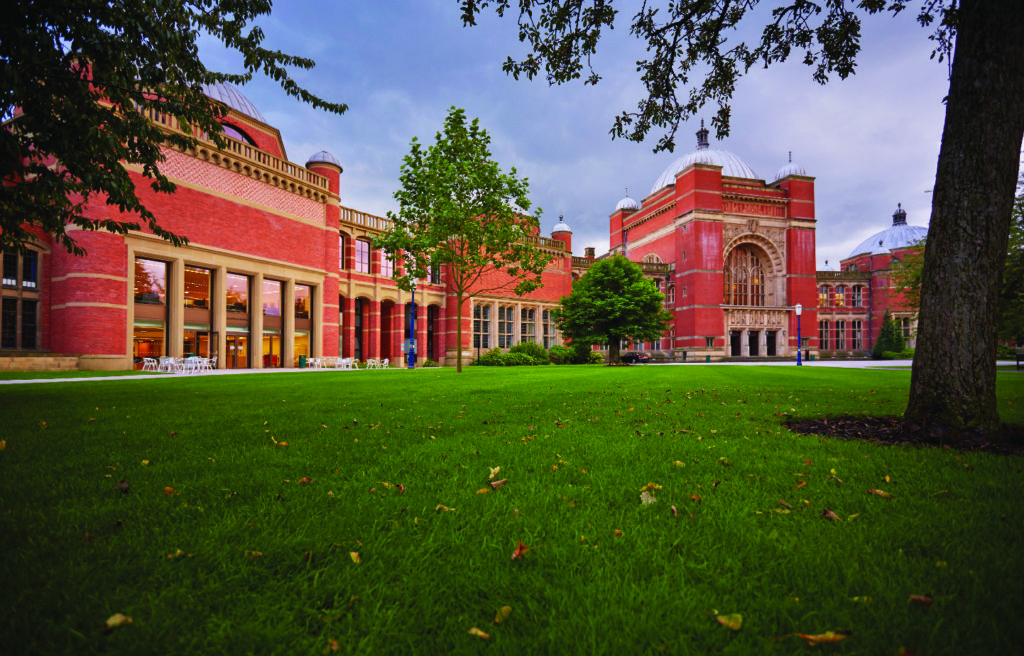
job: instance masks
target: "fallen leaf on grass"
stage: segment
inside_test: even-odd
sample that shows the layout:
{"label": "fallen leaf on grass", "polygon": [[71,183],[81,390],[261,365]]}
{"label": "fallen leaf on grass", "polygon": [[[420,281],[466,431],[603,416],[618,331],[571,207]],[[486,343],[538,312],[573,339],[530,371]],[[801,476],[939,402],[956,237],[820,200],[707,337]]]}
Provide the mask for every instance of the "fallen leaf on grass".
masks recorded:
{"label": "fallen leaf on grass", "polygon": [[103,632],[108,632],[114,629],[126,625],[124,624],[132,623],[132,618],[120,613],[116,613],[106,620],[102,628]]}
{"label": "fallen leaf on grass", "polygon": [[322,653],[326,654],[330,651],[339,651],[339,642],[335,639],[330,639],[328,646],[324,649]]}
{"label": "fallen leaf on grass", "polygon": [[359,552],[354,551],[349,553],[350,557],[354,563],[359,564],[361,561],[361,556]]}
{"label": "fallen leaf on grass", "polygon": [[491,492],[492,490],[488,488],[482,488],[475,493],[479,495],[482,494],[486,494]]}
{"label": "fallen leaf on grass", "polygon": [[517,540],[517,546],[512,555],[510,560],[516,560],[522,558],[526,552],[531,548]]}
{"label": "fallen leaf on grass", "polygon": [[779,499],[781,500],[778,501],[779,504],[791,509],[792,507],[789,503],[784,500]]}
{"label": "fallen leaf on grass", "polygon": [[143,466],[147,466],[149,464],[149,460],[142,460],[141,463]]}
{"label": "fallen leaf on grass", "polygon": [[825,508],[821,513],[820,517],[828,519],[834,521],[841,521],[840,517],[828,508]]}
{"label": "fallen leaf on grass", "polygon": [[852,631],[846,630],[844,631],[828,631],[822,634],[814,635],[810,635],[797,633],[795,635],[807,641],[809,645],[814,646],[825,643],[834,643],[839,642],[852,635]]}
{"label": "fallen leaf on grass", "polygon": [[489,475],[488,480],[493,480],[496,475],[497,475],[501,468],[500,466],[497,466],[493,468],[489,468]]}
{"label": "fallen leaf on grass", "polygon": [[262,552],[257,551],[245,550],[244,555],[248,558],[253,559],[257,559],[263,556]]}
{"label": "fallen leaf on grass", "polygon": [[691,499],[697,503],[701,503],[702,502],[702,498],[696,494],[691,494]]}
{"label": "fallen leaf on grass", "polygon": [[6,446],[6,440],[0,440],[0,451],[5,450]]}
{"label": "fallen leaf on grass", "polygon": [[662,489],[661,485],[654,483],[647,483],[644,487],[640,488],[640,492],[657,490]]}
{"label": "fallen leaf on grass", "polygon": [[302,477],[298,482],[299,485],[303,485],[310,484],[315,480],[309,477]]}
{"label": "fallen leaf on grass", "polygon": [[673,465],[679,467],[684,467],[686,466],[684,462],[677,460],[673,462]]}
{"label": "fallen leaf on grass", "polygon": [[673,505],[672,504],[671,509],[672,513],[675,518],[676,516],[677,518],[678,514],[676,507]]}
{"label": "fallen leaf on grass", "polygon": [[483,639],[488,639],[490,635],[486,633],[475,627],[474,627],[469,630],[468,634],[479,637]]}
{"label": "fallen leaf on grass", "polygon": [[895,496],[882,490],[878,489],[867,489],[868,493],[879,496],[885,498],[895,498]]}
{"label": "fallen leaf on grass", "polygon": [[440,504],[435,508],[435,512],[439,513],[442,512],[454,512],[455,510],[454,508],[450,508],[441,504]]}
{"label": "fallen leaf on grass", "polygon": [[909,595],[909,601],[911,602],[918,603],[930,607],[932,604],[932,599],[930,596],[918,595]]}
{"label": "fallen leaf on grass", "polygon": [[719,624],[728,628],[733,631],[739,631],[742,625],[742,614],[730,614],[728,615],[720,615],[715,618]]}
{"label": "fallen leaf on grass", "polygon": [[281,441],[283,442],[278,442],[277,441],[276,446],[283,448],[287,448],[289,446],[288,442]]}
{"label": "fallen leaf on grass", "polygon": [[405,489],[404,485],[400,484],[399,484],[396,486],[399,492],[399,493],[404,494]]}
{"label": "fallen leaf on grass", "polygon": [[866,604],[871,602],[872,598],[869,596],[857,596],[849,598],[854,602],[859,603],[864,603]]}
{"label": "fallen leaf on grass", "polygon": [[495,623],[500,623],[506,620],[510,615],[513,609],[509,606],[503,606],[498,612],[494,620]]}
{"label": "fallen leaf on grass", "polygon": [[503,486],[507,481],[507,479],[500,479],[502,480],[494,481],[490,482],[489,484],[492,489],[497,489]]}
{"label": "fallen leaf on grass", "polygon": [[170,487],[166,487],[165,486],[164,491],[165,496],[169,496],[178,494],[178,493],[174,488]]}
{"label": "fallen leaf on grass", "polygon": [[617,529],[614,531],[614,535],[617,537],[621,537],[623,534],[622,530],[618,529]]}
{"label": "fallen leaf on grass", "polygon": [[800,481],[796,483],[796,487],[799,488],[807,485],[806,481]]}

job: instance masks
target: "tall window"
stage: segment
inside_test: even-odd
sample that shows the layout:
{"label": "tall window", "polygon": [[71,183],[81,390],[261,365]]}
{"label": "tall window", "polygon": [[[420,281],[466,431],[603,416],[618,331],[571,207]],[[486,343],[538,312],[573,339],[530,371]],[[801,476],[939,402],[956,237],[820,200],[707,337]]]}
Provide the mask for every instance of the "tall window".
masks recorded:
{"label": "tall window", "polygon": [[490,348],[490,313],[491,307],[488,305],[479,305],[474,305],[473,312],[473,347],[486,349]]}
{"label": "tall window", "polygon": [[665,302],[667,308],[673,308],[675,305],[675,286],[676,285],[672,284],[667,286],[666,304]]}
{"label": "tall window", "polygon": [[229,273],[226,276],[226,308],[228,312],[244,313],[248,313],[249,277],[245,275]]}
{"label": "tall window", "polygon": [[2,285],[8,287],[16,287],[18,274],[18,252],[11,250],[6,250],[2,252],[3,262],[3,266]]}
{"label": "tall window", "polygon": [[912,334],[912,330],[911,319],[906,317],[899,319],[899,322],[903,337],[905,341],[910,339]]}
{"label": "tall window", "polygon": [[385,250],[381,250],[381,270],[380,275],[390,278],[394,276],[394,261],[390,258],[391,254]]}
{"label": "tall window", "polygon": [[736,305],[763,306],[765,298],[765,286],[764,271],[759,258],[752,247],[746,246],[739,246],[730,253],[725,270],[725,305]]}
{"label": "tall window", "polygon": [[834,301],[834,305],[838,307],[845,307],[846,297],[846,290],[845,286],[839,286],[835,288],[835,292],[833,297]]}
{"label": "tall window", "polygon": [[370,243],[364,240],[355,240],[355,271],[361,273],[370,273]]}
{"label": "tall window", "polygon": [[542,329],[542,344],[545,349],[550,348],[551,344],[551,335],[552,331],[550,311],[548,310],[543,310],[541,315]]}
{"label": "tall window", "polygon": [[657,351],[661,350],[661,340],[660,338],[655,340],[650,343],[651,345],[650,347],[652,351]]}
{"label": "tall window", "polygon": [[311,291],[310,286],[296,284],[294,288],[294,300],[295,318],[309,319],[310,315]]}
{"label": "tall window", "polygon": [[502,306],[498,308],[498,348],[509,348],[514,345],[513,339],[514,321],[514,307],[510,306]]}
{"label": "tall window", "polygon": [[281,316],[282,290],[282,285],[281,281],[266,279],[263,280],[263,297],[262,301],[263,307],[263,314],[267,316]]}
{"label": "tall window", "polygon": [[846,337],[845,333],[846,329],[846,321],[837,321],[835,329],[835,350],[846,350]]}
{"label": "tall window", "polygon": [[819,292],[818,307],[827,307],[829,299],[829,288],[825,285],[821,285],[819,288]]}
{"label": "tall window", "polygon": [[34,290],[38,288],[38,252],[29,250],[22,257],[22,288]]}
{"label": "tall window", "polygon": [[346,254],[346,237],[339,234],[339,270],[345,270],[346,268],[345,258]]}
{"label": "tall window", "polygon": [[11,349],[17,348],[17,318],[18,300],[15,298],[2,298],[2,313],[0,313],[0,348]]}
{"label": "tall window", "polygon": [[851,305],[854,307],[861,307],[862,303],[862,286],[853,286],[851,293]]}
{"label": "tall window", "polygon": [[190,266],[184,266],[184,299],[185,307],[190,307],[204,309],[210,309],[211,270]]}
{"label": "tall window", "polygon": [[856,320],[852,321],[851,344],[851,349],[856,350],[860,350],[863,348],[862,331],[862,321]]}
{"label": "tall window", "polygon": [[521,342],[536,342],[536,310],[532,309],[522,308],[520,320],[521,330]]}
{"label": "tall window", "polygon": [[829,345],[829,322],[824,320],[819,322],[819,338],[822,350],[827,350]]}
{"label": "tall window", "polygon": [[441,284],[441,269],[440,265],[435,263],[431,263],[429,269],[429,282],[432,284]]}
{"label": "tall window", "polygon": [[135,263],[134,296],[134,303],[158,305],[164,305],[166,300],[167,265],[165,262],[136,258]]}

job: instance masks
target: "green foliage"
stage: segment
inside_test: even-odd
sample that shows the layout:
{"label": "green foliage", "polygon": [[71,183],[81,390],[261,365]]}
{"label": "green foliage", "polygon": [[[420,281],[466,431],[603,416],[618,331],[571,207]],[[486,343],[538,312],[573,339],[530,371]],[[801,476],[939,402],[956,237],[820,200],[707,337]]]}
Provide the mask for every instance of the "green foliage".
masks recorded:
{"label": "green foliage", "polygon": [[559,308],[553,312],[554,319],[563,335],[572,340],[574,345],[588,346],[609,343],[609,363],[618,363],[620,342],[628,340],[639,342],[657,340],[668,327],[671,316],[663,307],[664,297],[652,281],[644,278],[642,269],[621,255],[596,261],[574,285],[570,295],[561,299]]}
{"label": "green foliage", "polygon": [[425,360],[419,366],[423,368],[427,368],[438,367],[438,364],[434,361],[429,358]]}
{"label": "green foliage", "polygon": [[511,353],[519,353],[526,354],[534,360],[534,364],[541,365],[548,365],[552,363],[548,352],[541,344],[534,342],[523,342],[514,346],[508,351]]}
{"label": "green foliage", "polygon": [[553,345],[548,351],[549,357],[551,362],[556,365],[569,364],[572,358],[572,353],[570,349],[563,345]]}
{"label": "green foliage", "polygon": [[[496,366],[508,367],[515,366],[533,366],[541,363],[536,360],[534,356],[522,351],[517,352],[515,351],[504,352],[499,348],[495,348],[482,355],[475,364],[481,366],[495,367]],[[548,364],[546,356],[544,364]]]}
{"label": "green foliage", "polygon": [[[730,103],[737,82],[753,66],[763,67],[787,61],[794,53],[813,69],[813,79],[824,85],[833,73],[843,80],[854,73],[860,46],[861,18],[886,11],[895,15],[905,10],[906,1],[887,3],[877,0],[860,0],[852,6],[843,2],[817,3],[789,0],[773,4],[772,17],[762,31],[759,42],[738,41],[736,34],[748,33],[752,25],[742,25],[749,12],[755,14],[751,21],[764,20],[766,11],[753,11],[759,2],[741,3],[700,0],[679,0],[671,2],[645,1],[632,17],[627,31],[647,46],[649,58],[636,63],[646,92],[636,111],[623,111],[614,121],[612,136],[642,143],[653,126],[665,130],[655,150],[673,151],[678,126],[708,103],[719,107],[712,121],[721,137],[729,135]],[[531,52],[518,62],[509,56],[502,69],[516,78],[542,75],[550,84],[561,84],[584,78],[584,84],[597,84],[602,77],[590,64],[605,30],[614,29],[618,15],[614,0],[522,0],[519,4],[519,40],[527,43]],[[923,1],[916,20],[923,25],[935,24],[933,57],[951,57],[957,5],[954,0]],[[510,0],[462,0],[463,25],[476,25],[476,16],[492,3],[500,17],[509,10]]]}
{"label": "green foliage", "polygon": [[876,359],[894,359],[884,357],[885,352],[898,355],[905,349],[905,343],[899,326],[887,311],[884,317],[879,336],[872,349],[872,357]]}
{"label": "green foliage", "polygon": [[482,355],[473,363],[480,366],[504,366],[503,353],[500,348],[493,348]]}
{"label": "green foliage", "polygon": [[[348,110],[345,105],[326,102],[299,86],[288,74],[287,68],[311,69],[315,62],[264,48],[262,28],[252,25],[271,13],[270,0],[169,0],[160,3],[95,0],[50,0],[44,2],[14,1],[0,22],[0,118],[9,119],[15,106],[23,111],[0,132],[0,247],[20,249],[33,240],[30,226],[50,234],[60,246],[77,255],[85,255],[68,226],[124,234],[143,225],[175,245],[187,244],[186,236],[165,231],[136,195],[135,186],[124,164],[138,165],[156,192],[172,193],[176,186],[160,172],[162,144],[184,151],[200,143],[190,134],[209,133],[219,146],[226,145],[219,132],[223,107],[203,94],[202,85],[217,82],[244,84],[258,71],[279,82],[286,93],[316,107],[340,114]],[[242,55],[244,73],[230,74],[208,70],[198,57],[198,42],[210,39]],[[168,115],[185,128],[185,132],[167,132],[146,114]],[[86,218],[82,213],[89,202],[104,202],[114,210]]]}
{"label": "green foliage", "polygon": [[1024,347],[1024,193],[1016,197],[1013,209],[1011,228],[1009,233],[1007,259],[1005,263],[1003,281],[1000,296],[1000,311],[999,334],[1000,339],[1015,342],[1018,347]]}
{"label": "green foliage", "polygon": [[539,363],[535,359],[535,358],[525,353],[510,352],[503,354],[502,359],[504,363],[504,366],[533,366]]}
{"label": "green foliage", "polygon": [[602,354],[598,351],[592,351],[588,352],[586,364],[604,364],[604,358]]}
{"label": "green foliage", "polygon": [[[475,118],[467,124],[465,110],[451,107],[445,120],[443,132],[436,133],[435,143],[424,149],[417,138],[413,138],[410,152],[404,159],[400,176],[401,188],[393,194],[400,207],[398,213],[386,213],[392,224],[391,230],[374,238],[374,245],[387,251],[396,261],[395,283],[404,290],[410,290],[417,279],[427,278],[431,266],[443,267],[446,289],[457,298],[457,326],[456,343],[461,343],[463,300],[479,294],[511,291],[521,296],[541,286],[541,276],[550,258],[533,244],[532,235],[539,230],[539,207],[535,216],[527,215],[531,208],[528,180],[518,178],[515,168],[504,174],[489,150],[490,137]],[[461,372],[461,358],[456,367]]]}
{"label": "green foliage", "polygon": [[902,307],[916,309],[920,307],[921,295],[921,286],[923,278],[925,240],[921,240],[911,246],[909,250],[904,252],[899,260],[893,263],[890,274],[890,287],[888,291],[889,297]]}

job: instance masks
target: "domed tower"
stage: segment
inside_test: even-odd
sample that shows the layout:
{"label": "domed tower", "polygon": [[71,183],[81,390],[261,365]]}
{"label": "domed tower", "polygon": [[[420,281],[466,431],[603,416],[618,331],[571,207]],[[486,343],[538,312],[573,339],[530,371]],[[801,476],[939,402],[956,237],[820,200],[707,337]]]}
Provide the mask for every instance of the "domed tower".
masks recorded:
{"label": "domed tower", "polygon": [[561,242],[565,245],[567,251],[571,254],[572,250],[572,231],[568,224],[565,223],[563,215],[559,215],[559,222],[554,228],[551,233],[551,238]]}
{"label": "domed tower", "polygon": [[322,150],[309,157],[305,165],[307,169],[315,172],[328,178],[330,191],[334,194],[340,195],[340,174],[343,173],[343,167],[340,161],[334,156],[326,150]]}
{"label": "domed tower", "polygon": [[898,209],[894,212],[891,226],[870,236],[855,247],[851,252],[847,259],[850,259],[862,254],[885,255],[896,249],[905,248],[923,240],[927,237],[928,228],[907,224],[907,213],[898,202]]}
{"label": "domed tower", "polygon": [[641,206],[637,201],[629,197],[629,191],[627,187],[626,194],[617,204],[614,211],[610,216],[610,246],[614,252],[624,241],[624,235],[622,230],[623,224],[629,221],[628,217],[640,210]]}

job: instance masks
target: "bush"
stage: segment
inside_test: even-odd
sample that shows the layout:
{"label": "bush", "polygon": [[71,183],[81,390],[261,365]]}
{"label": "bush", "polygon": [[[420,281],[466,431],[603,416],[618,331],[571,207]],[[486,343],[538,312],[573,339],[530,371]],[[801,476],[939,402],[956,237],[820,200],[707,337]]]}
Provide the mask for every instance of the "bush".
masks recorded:
{"label": "bush", "polygon": [[502,358],[504,366],[532,366],[536,364],[535,359],[526,353],[510,352],[502,355]]}
{"label": "bush", "polygon": [[437,363],[430,359],[427,359],[419,366],[424,368],[433,367],[438,367]]}
{"label": "bush", "polygon": [[553,345],[548,351],[549,358],[552,363],[558,365],[566,364],[570,363],[572,357],[572,353],[570,349],[563,345]]}
{"label": "bush", "polygon": [[580,342],[574,342],[570,347],[572,353],[571,362],[573,364],[586,364],[591,363],[590,354],[593,353],[591,345]]}
{"label": "bush", "polygon": [[503,355],[504,355],[500,349],[494,348],[482,355],[475,364],[482,366],[505,366]]}
{"label": "bush", "polygon": [[879,337],[872,350],[872,357],[876,359],[885,359],[884,353],[893,353],[898,354],[904,350],[905,344],[901,331],[895,320],[889,315],[887,311],[884,317]]}
{"label": "bush", "polygon": [[542,345],[534,342],[523,342],[512,347],[508,353],[525,354],[533,359],[533,364],[542,365],[550,364],[550,360],[548,352]]}
{"label": "bush", "polygon": [[997,359],[1010,360],[1015,360],[1018,352],[1018,349],[1010,347],[1009,345],[1003,344],[999,344],[997,347]]}
{"label": "bush", "polygon": [[590,351],[587,364],[604,364],[604,358],[602,354],[598,351]]}

